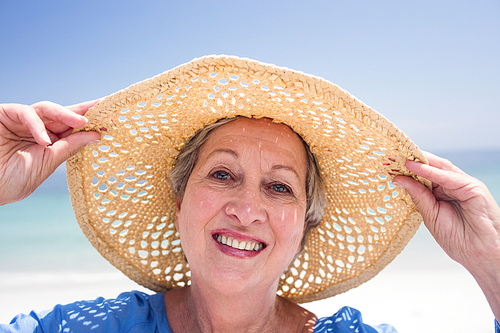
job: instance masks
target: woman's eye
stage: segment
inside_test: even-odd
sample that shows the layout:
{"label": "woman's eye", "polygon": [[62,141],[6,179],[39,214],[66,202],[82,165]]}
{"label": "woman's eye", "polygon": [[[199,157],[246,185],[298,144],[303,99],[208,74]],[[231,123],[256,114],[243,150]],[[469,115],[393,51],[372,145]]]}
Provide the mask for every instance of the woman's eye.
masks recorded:
{"label": "woman's eye", "polygon": [[227,172],[219,171],[214,173],[214,177],[221,180],[226,180],[230,178],[229,174]]}
{"label": "woman's eye", "polygon": [[282,193],[286,192],[290,192],[289,188],[286,186],[282,184],[274,184],[271,186],[274,191],[278,192],[282,192]]}

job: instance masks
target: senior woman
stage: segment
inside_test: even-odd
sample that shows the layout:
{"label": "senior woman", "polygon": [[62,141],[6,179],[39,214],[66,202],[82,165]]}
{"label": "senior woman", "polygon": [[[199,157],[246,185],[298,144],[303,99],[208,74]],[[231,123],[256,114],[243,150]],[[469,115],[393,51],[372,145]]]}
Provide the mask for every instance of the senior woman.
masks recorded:
{"label": "senior woman", "polygon": [[422,154],[408,138],[384,118],[341,89],[324,80],[282,68],[236,57],[208,57],[196,60],[103,99],[88,112],[94,101],[66,108],[46,102],[29,106],[5,105],[0,109],[0,204],[21,200],[32,192],[61,163],[68,158],[68,183],[75,215],[87,238],[105,258],[135,281],[160,293],[149,296],[138,292],[126,293],[115,300],[97,300],[59,306],[43,314],[22,315],[0,329],[9,331],[38,330],[96,331],[225,332],[351,332],[394,332],[390,326],[374,328],[362,323],[359,313],[346,307],[332,317],[319,319],[296,304],[332,296],[369,280],[392,260],[416,231],[421,219],[448,254],[471,272],[487,297],[496,318],[500,318],[498,273],[500,265],[500,209],[484,185],[438,157]]}

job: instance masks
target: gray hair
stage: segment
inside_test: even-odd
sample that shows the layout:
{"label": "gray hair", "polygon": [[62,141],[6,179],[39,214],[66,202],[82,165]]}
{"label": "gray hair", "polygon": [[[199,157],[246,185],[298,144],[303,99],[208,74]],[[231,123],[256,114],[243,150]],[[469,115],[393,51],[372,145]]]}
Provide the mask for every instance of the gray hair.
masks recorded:
{"label": "gray hair", "polygon": [[[177,157],[177,160],[169,176],[169,181],[174,194],[178,198],[182,200],[188,180],[198,159],[199,153],[201,148],[215,129],[223,125],[238,119],[239,117],[234,118],[224,118],[215,123],[206,126],[195,134],[184,146]],[[306,151],[306,194],[307,202],[305,218],[306,226],[304,236],[302,240],[302,247],[304,243],[305,236],[312,227],[316,227],[320,222],[324,214],[324,210],[327,204],[326,193],[321,174],[315,157],[312,153],[307,143],[297,134],[303,143]]]}

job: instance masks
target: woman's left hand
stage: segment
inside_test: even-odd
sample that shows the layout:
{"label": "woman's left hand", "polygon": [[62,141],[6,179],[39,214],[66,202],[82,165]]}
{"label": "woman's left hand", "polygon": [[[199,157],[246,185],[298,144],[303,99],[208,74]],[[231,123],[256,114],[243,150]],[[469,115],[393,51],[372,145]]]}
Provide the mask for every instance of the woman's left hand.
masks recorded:
{"label": "woman's left hand", "polygon": [[439,244],[450,257],[461,264],[473,275],[485,294],[497,318],[500,319],[500,208],[487,188],[482,182],[466,174],[448,161],[431,154],[425,154],[429,161],[429,165],[407,161],[406,166],[410,171],[433,182],[433,192],[429,191],[425,186],[411,178],[399,176],[394,178],[393,182],[407,191],[422,215],[426,226]]}

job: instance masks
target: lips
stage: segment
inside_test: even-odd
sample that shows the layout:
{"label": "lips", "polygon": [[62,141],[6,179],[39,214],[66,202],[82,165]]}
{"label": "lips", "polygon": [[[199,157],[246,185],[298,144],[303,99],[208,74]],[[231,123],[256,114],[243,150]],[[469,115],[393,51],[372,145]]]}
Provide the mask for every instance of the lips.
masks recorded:
{"label": "lips", "polygon": [[239,240],[234,237],[217,233],[212,236],[219,243],[228,246],[232,248],[241,250],[246,251],[258,251],[262,249],[267,245],[261,242],[252,241],[248,240],[247,241]]}

